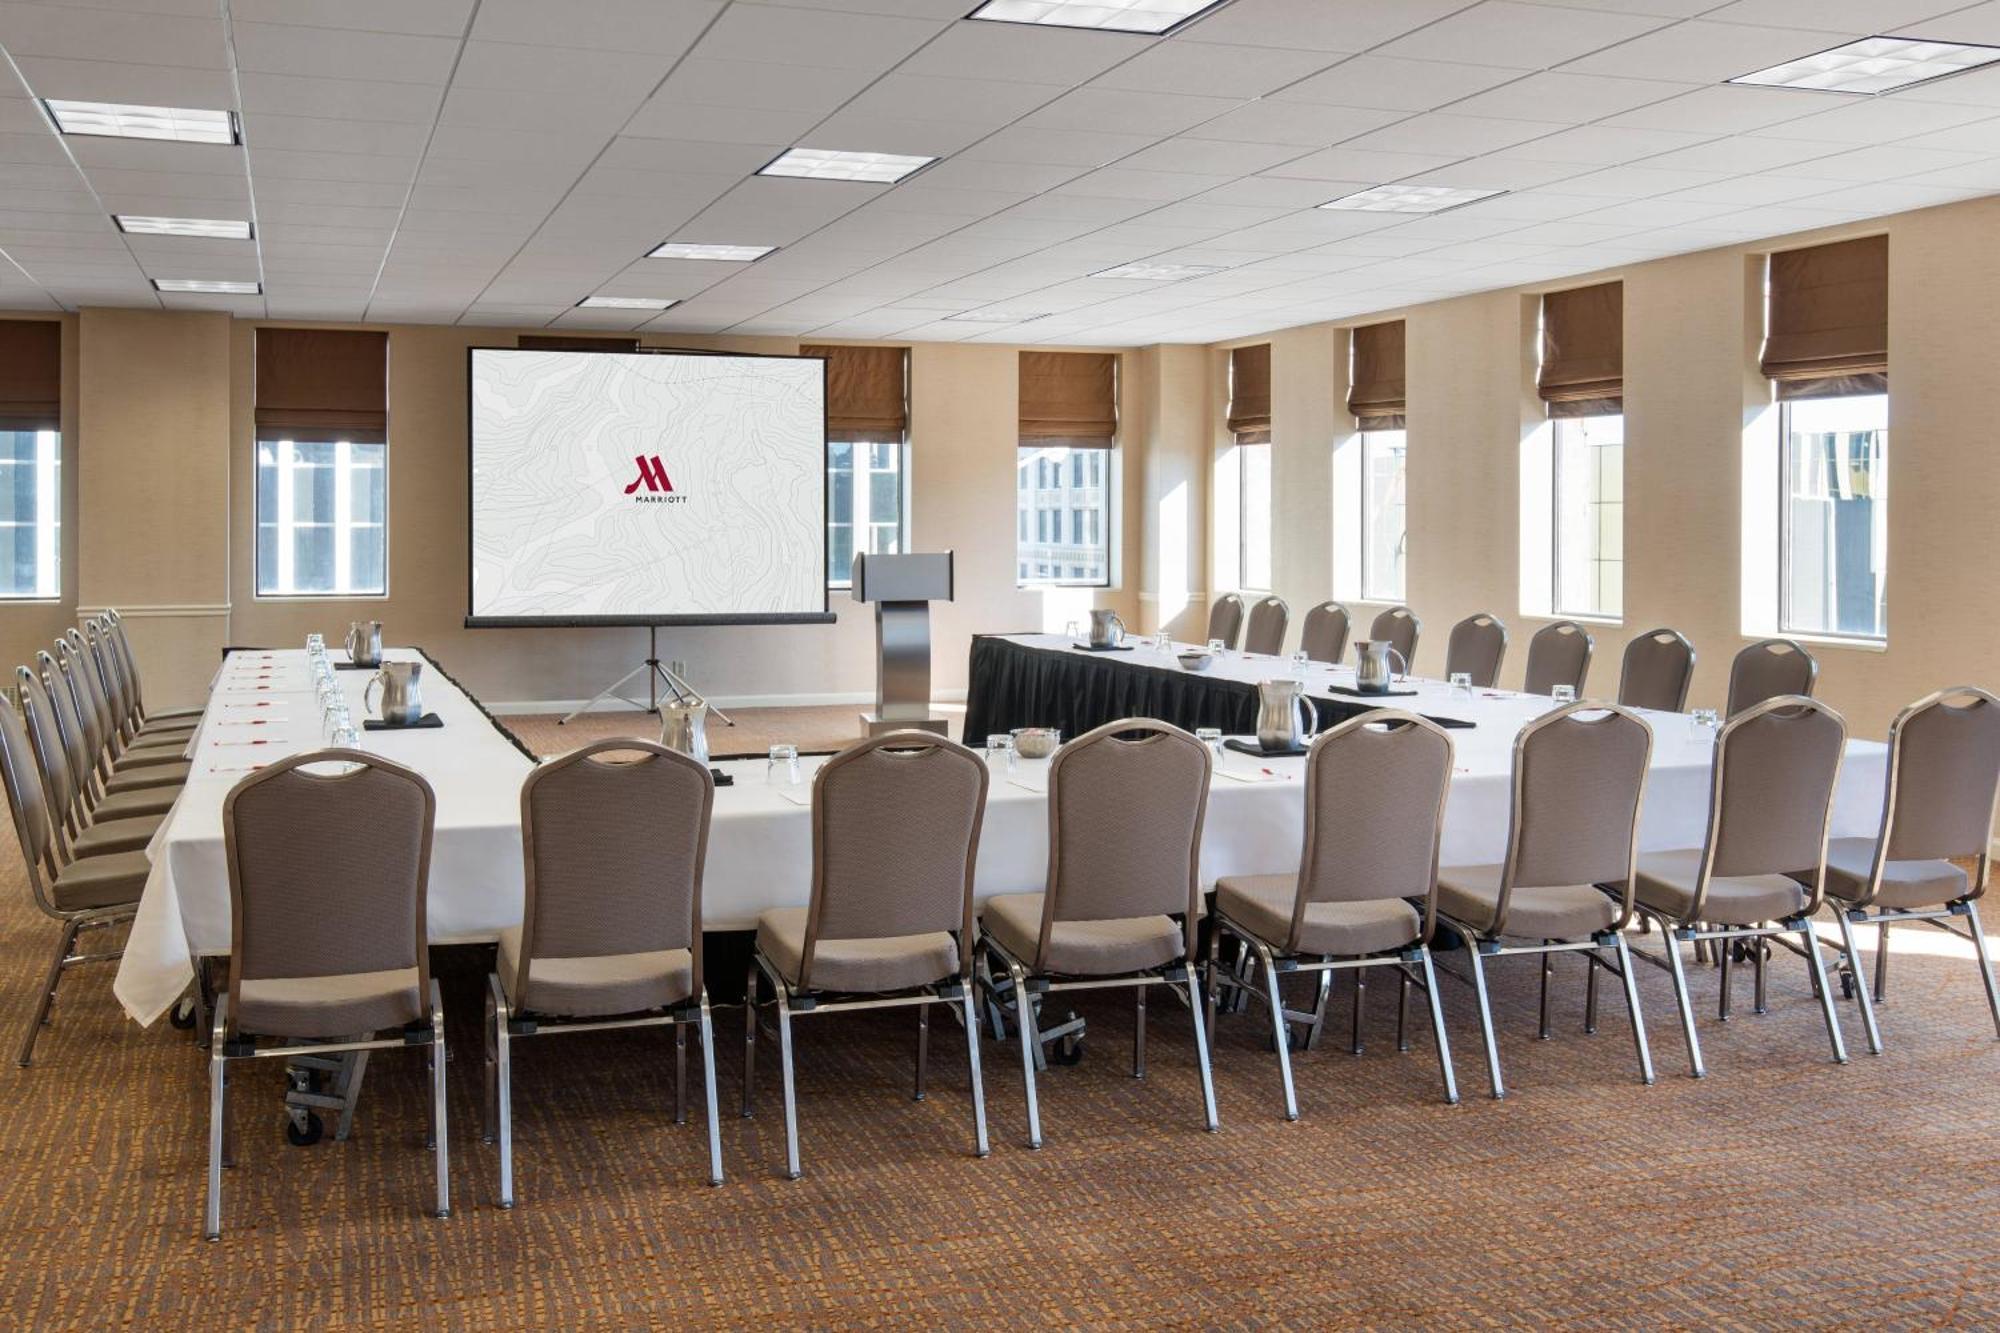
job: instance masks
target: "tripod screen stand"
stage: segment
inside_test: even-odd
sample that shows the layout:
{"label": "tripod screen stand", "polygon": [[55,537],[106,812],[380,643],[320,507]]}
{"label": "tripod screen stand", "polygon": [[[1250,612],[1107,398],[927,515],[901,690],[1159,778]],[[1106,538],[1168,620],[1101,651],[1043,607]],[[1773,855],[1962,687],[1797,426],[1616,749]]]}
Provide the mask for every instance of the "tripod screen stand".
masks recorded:
{"label": "tripod screen stand", "polygon": [[[648,651],[643,662],[561,719],[559,724],[566,724],[601,703],[614,699],[650,714],[658,714],[663,686],[666,696],[678,703],[706,703],[705,698],[685,680],[660,660],[657,647],[658,626],[648,626]],[[647,701],[643,704],[624,693],[643,677],[647,686]],[[726,725],[734,726],[734,722],[727,714],[711,705],[710,714]]]}

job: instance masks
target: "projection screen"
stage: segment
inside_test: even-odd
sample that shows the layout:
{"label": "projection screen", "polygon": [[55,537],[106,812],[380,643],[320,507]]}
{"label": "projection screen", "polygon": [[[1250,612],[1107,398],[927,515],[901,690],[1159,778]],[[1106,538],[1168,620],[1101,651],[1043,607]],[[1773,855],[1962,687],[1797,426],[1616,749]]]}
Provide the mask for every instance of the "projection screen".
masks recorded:
{"label": "projection screen", "polygon": [[807,357],[473,348],[469,353],[470,575],[468,627],[794,623],[831,621],[827,600],[825,362]]}

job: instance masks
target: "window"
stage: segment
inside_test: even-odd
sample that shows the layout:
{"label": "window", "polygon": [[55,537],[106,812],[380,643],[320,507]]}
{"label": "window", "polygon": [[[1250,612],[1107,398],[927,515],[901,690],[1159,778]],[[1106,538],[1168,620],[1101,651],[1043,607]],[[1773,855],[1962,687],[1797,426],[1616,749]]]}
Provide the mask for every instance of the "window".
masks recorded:
{"label": "window", "polygon": [[1598,415],[1554,419],[1553,423],[1553,493],[1552,520],[1554,547],[1552,605],[1557,615],[1614,618],[1622,616],[1623,460],[1623,415]]}
{"label": "window", "polygon": [[836,441],[828,445],[828,498],[829,581],[834,587],[850,586],[854,554],[900,554],[904,545],[904,448],[900,439],[862,442]]}
{"label": "window", "polygon": [[1031,473],[1048,484],[1017,490],[1018,528],[1025,534],[1032,512],[1034,541],[1021,541],[1016,558],[1020,582],[1053,582],[1085,586],[1110,585],[1110,554],[1103,535],[1108,531],[1108,488],[1103,483],[1102,449],[1023,445],[1018,450],[1017,472],[1024,477]]}
{"label": "window", "polygon": [[1239,437],[1236,449],[1239,467],[1239,578],[1243,589],[1268,590],[1273,586],[1272,563],[1272,491],[1271,486],[1272,446],[1268,438],[1248,440]]}
{"label": "window", "polygon": [[1780,626],[1784,633],[1880,639],[1886,635],[1887,475],[1887,394],[1795,399],[1780,404]]}
{"label": "window", "polygon": [[1400,429],[1362,431],[1361,436],[1362,598],[1366,600],[1399,602],[1405,597],[1406,545],[1406,433]]}
{"label": "window", "polygon": [[299,441],[276,437],[259,441],[257,448],[257,591],[259,596],[378,596],[386,594],[386,444],[345,441]]}
{"label": "window", "polygon": [[0,542],[0,598],[23,599],[60,597],[60,435],[56,430],[0,429],[0,530],[6,534]]}

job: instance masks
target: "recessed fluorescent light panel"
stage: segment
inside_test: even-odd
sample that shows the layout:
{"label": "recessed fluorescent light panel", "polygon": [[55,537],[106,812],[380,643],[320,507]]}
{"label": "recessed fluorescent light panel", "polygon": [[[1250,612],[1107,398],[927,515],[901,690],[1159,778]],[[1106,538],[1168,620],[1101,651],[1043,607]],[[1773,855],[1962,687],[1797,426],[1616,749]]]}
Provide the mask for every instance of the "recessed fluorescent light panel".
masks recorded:
{"label": "recessed fluorescent light panel", "polygon": [[1799,59],[1733,78],[1730,83],[1794,89],[1871,95],[1891,91],[1981,67],[2000,60],[2000,47],[1877,36],[1871,36]]}
{"label": "recessed fluorescent light panel", "polygon": [[124,233],[139,235],[155,235],[240,240],[250,239],[252,232],[249,221],[221,219],[203,219],[114,215],[117,224]]}
{"label": "recessed fluorescent light panel", "polygon": [[676,299],[614,296],[590,296],[578,302],[578,308],[660,311],[677,304]]}
{"label": "recessed fluorescent light panel", "polygon": [[794,147],[761,169],[758,175],[894,184],[938,159],[932,157],[856,151],[801,148]]}
{"label": "recessed fluorescent light panel", "polygon": [[260,283],[244,281],[178,279],[156,279],[152,281],[157,291],[165,293],[212,294],[233,295],[259,295],[262,291]]}
{"label": "recessed fluorescent light panel", "polygon": [[944,316],[945,321],[1002,324],[1010,324],[1031,321],[1046,317],[1049,312],[1028,312],[999,309],[970,311]]}
{"label": "recessed fluorescent light panel", "polygon": [[762,258],[776,250],[775,246],[665,242],[649,253],[650,258],[708,261],[749,262]]}
{"label": "recessed fluorescent light panel", "polygon": [[1146,262],[1142,261],[1117,266],[1093,273],[1091,277],[1102,278],[1169,282],[1205,276],[1224,271],[1218,266]]}
{"label": "recessed fluorescent light panel", "polygon": [[1473,189],[1418,185],[1384,185],[1360,191],[1319,205],[1323,209],[1420,214],[1431,214],[1445,211],[1507,192],[1499,189]]}
{"label": "recessed fluorescent light panel", "polygon": [[1220,5],[1224,0],[989,0],[969,15],[971,19],[1159,35],[1165,33]]}
{"label": "recessed fluorescent light panel", "polygon": [[47,99],[44,104],[59,130],[64,134],[121,137],[212,144],[234,144],[240,141],[234,114],[224,110],[173,108]]}

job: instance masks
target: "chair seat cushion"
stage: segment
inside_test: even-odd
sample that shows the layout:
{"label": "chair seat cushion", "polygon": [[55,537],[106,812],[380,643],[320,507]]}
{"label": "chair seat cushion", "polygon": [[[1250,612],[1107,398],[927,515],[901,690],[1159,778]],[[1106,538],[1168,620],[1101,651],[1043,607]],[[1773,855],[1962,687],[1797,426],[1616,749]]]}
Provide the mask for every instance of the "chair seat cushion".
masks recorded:
{"label": "chair seat cushion", "polygon": [[[1054,974],[1089,977],[1139,972],[1159,967],[1186,955],[1181,927],[1170,917],[1162,915],[1123,919],[1083,921],[1059,921],[1053,924],[1048,954],[1040,970]],[[980,917],[982,928],[1025,965],[1035,966],[1044,908],[1044,893],[997,895],[983,904]]]}
{"label": "chair seat cushion", "polygon": [[178,721],[199,721],[205,710],[201,705],[177,708],[156,710],[147,710],[147,725]]}
{"label": "chair seat cushion", "polygon": [[[809,989],[848,992],[882,992],[906,990],[928,985],[958,975],[959,961],[957,943],[948,931],[898,937],[836,940],[822,937],[816,943],[809,983]],[[800,985],[808,912],[805,907],[766,910],[758,919],[756,946],[790,984]]]}
{"label": "chair seat cushion", "polygon": [[[1345,956],[1359,956],[1401,949],[1417,942],[1422,926],[1421,914],[1402,898],[1308,903],[1297,948],[1300,953]],[[1217,883],[1217,908],[1275,948],[1282,948],[1289,936],[1298,880],[1294,875],[1225,877]]]}
{"label": "chair seat cushion", "polygon": [[116,760],[114,768],[121,771],[169,765],[185,761],[186,740],[184,738],[173,743],[152,745],[135,744]]}
{"label": "chair seat cushion", "polygon": [[98,856],[110,853],[144,851],[163,821],[164,815],[148,815],[127,819],[105,820],[92,825],[71,841],[71,850],[76,857]]}
{"label": "chair seat cushion", "polygon": [[191,729],[166,733],[143,732],[128,743],[126,759],[139,755],[158,756],[162,754],[176,755],[185,749],[193,734]]}
{"label": "chair seat cushion", "polygon": [[[1788,919],[1803,910],[1808,895],[1798,882],[1784,874],[1711,878],[1701,920],[1723,925],[1744,926]],[[1641,854],[1639,858],[1635,897],[1640,903],[1670,919],[1686,922],[1693,908],[1701,852],[1700,848]]]}
{"label": "chair seat cushion", "polygon": [[[1617,916],[1618,905],[1596,886],[1516,886],[1510,896],[1507,916],[1499,931],[1508,937],[1557,940],[1583,939],[1608,929]],[[1439,872],[1438,910],[1483,934],[1494,935],[1502,871],[1501,865],[1447,867]]]}
{"label": "chair seat cushion", "polygon": [[150,871],[150,863],[140,850],[95,855],[75,861],[63,868],[51,886],[51,899],[58,911],[73,912],[137,904]]}
{"label": "chair seat cushion", "polygon": [[417,967],[394,970],[302,978],[243,979],[236,984],[232,998],[236,1028],[244,1033],[281,1038],[318,1039],[349,1037],[416,1022],[423,1016]]}
{"label": "chair seat cushion", "polygon": [[590,1017],[635,1013],[677,1004],[692,994],[692,954],[686,949],[588,957],[532,959],[525,993],[514,994],[519,968],[522,927],[503,928],[499,940],[499,977],[515,1009],[561,1017]]}
{"label": "chair seat cushion", "polygon": [[191,765],[184,760],[170,763],[115,771],[104,785],[108,793],[182,786],[191,772]]}
{"label": "chair seat cushion", "polygon": [[163,815],[171,809],[182,788],[176,787],[159,787],[128,790],[104,797],[92,810],[93,816],[101,821],[122,821],[128,818]]}
{"label": "chair seat cushion", "polygon": [[[1966,871],[1946,860],[1905,860],[1887,862],[1875,904],[1886,907],[1916,909],[1940,906],[1962,897],[1971,890]],[[1828,894],[1852,903],[1865,895],[1871,875],[1876,843],[1870,838],[1841,838],[1828,841],[1826,876]]]}

